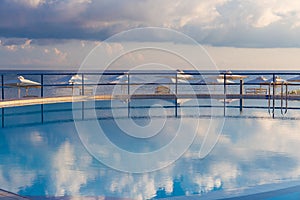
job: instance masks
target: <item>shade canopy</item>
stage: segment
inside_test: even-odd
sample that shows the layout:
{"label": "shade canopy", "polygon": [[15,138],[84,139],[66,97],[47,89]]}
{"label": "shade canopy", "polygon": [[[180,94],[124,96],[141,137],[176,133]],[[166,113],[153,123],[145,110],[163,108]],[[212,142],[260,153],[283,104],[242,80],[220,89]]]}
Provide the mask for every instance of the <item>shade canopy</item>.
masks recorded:
{"label": "shade canopy", "polygon": [[[224,84],[224,79],[222,79],[209,77],[204,79],[203,79],[197,83],[204,84]],[[230,84],[235,83],[234,81],[226,79],[226,84]]]}
{"label": "shade canopy", "polygon": [[[128,74],[122,74],[124,75],[119,75],[111,77],[110,80],[112,80],[108,83],[118,84],[123,83],[128,83]],[[129,78],[129,82],[132,83],[144,83],[147,82],[142,79],[137,77],[137,75],[130,75]]]}
{"label": "shade canopy", "polygon": [[265,84],[269,84],[268,79],[263,76],[259,76],[246,82],[244,83],[247,84],[258,84],[262,85]]}
{"label": "shade canopy", "polygon": [[[56,80],[56,83],[61,84],[77,85],[81,85],[82,83],[82,76],[77,74],[73,75],[67,75],[63,77]],[[84,83],[90,82],[90,80],[85,77],[84,78]]]}
{"label": "shade canopy", "polygon": [[[154,80],[152,80],[152,83],[162,83],[175,84],[176,82],[176,78],[174,77],[162,76],[161,78]],[[180,83],[189,83],[187,80],[183,79],[177,79],[177,82]]]}
{"label": "shade canopy", "polygon": [[27,79],[26,79],[22,76],[18,76],[17,79],[7,81],[5,84],[5,85],[15,87],[40,87],[41,85],[40,83]]}
{"label": "shade canopy", "polygon": [[289,82],[300,82],[300,75],[295,77],[294,77],[287,80]]}
{"label": "shade canopy", "polygon": [[[233,74],[235,75],[230,74],[226,74],[226,79],[231,80],[241,80],[247,78],[247,76],[241,75],[237,75]],[[214,76],[211,76],[211,78],[222,79],[224,79],[224,75],[218,75]]]}
{"label": "shade canopy", "polygon": [[[282,77],[276,76],[275,77],[275,84],[279,84],[286,83],[286,80],[281,78]],[[273,83],[273,77],[272,77],[268,79],[267,82],[269,83]]]}
{"label": "shade canopy", "polygon": [[187,74],[183,71],[181,70],[177,70],[177,79],[191,80],[195,79],[193,75],[189,74]]}
{"label": "shade canopy", "polygon": [[[234,73],[233,75],[231,71],[228,71],[224,74],[226,75],[226,79],[231,80],[241,80],[247,78],[247,76],[235,74]],[[208,76],[211,78],[220,79],[224,79],[224,75],[223,74],[219,74],[219,75]]]}

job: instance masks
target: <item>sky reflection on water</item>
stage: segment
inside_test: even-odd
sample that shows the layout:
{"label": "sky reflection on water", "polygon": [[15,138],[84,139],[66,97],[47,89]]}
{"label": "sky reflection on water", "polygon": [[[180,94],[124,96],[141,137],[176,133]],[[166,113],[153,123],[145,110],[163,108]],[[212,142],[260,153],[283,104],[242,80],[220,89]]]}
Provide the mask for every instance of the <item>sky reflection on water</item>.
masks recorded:
{"label": "sky reflection on water", "polygon": [[[106,166],[90,155],[80,141],[73,122],[55,123],[31,126],[6,128],[0,130],[0,182],[1,188],[27,196],[104,196],[143,199],[157,197],[190,195],[195,194],[204,196],[218,190],[226,193],[241,192],[245,189],[267,184],[272,184],[298,180],[300,173],[300,159],[299,150],[300,140],[299,133],[300,125],[297,120],[265,119],[237,118],[226,118],[222,133],[212,151],[203,159],[199,159],[199,150],[202,144],[210,119],[198,119],[199,124],[195,140],[181,158],[165,168],[152,172],[136,174],[117,171]],[[117,130],[110,119],[101,121],[101,125],[111,133],[110,139],[125,149],[148,151],[158,148],[166,143],[173,137],[170,128],[176,124],[176,119],[168,121],[169,125],[157,138],[153,137],[141,145],[136,145],[140,139],[120,139],[120,133],[114,134]],[[217,131],[223,123],[221,119],[214,121],[209,136],[215,139],[211,134]],[[184,117],[180,119],[187,126],[194,123],[196,119]],[[140,163],[131,163],[136,166]],[[109,156],[114,156],[107,152]]]}

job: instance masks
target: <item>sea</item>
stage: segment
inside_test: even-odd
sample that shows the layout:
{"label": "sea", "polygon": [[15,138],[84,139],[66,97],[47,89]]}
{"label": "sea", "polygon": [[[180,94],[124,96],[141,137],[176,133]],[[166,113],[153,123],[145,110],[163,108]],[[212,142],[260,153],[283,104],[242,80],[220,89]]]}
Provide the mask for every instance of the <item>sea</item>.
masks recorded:
{"label": "sea", "polygon": [[[82,94],[82,74],[84,74],[84,89],[90,93],[98,95],[117,93],[125,93],[126,86],[128,82],[126,78],[119,79],[121,76],[129,71],[123,70],[95,71],[61,70],[0,70],[1,89],[0,98],[4,100],[33,97],[48,97],[63,96],[78,95]],[[285,80],[300,75],[300,70],[290,71],[282,70],[278,71],[266,70],[261,70],[257,71],[251,70],[235,70],[228,72],[228,70],[212,71],[208,70],[206,71],[184,70],[184,73],[193,75],[193,78],[186,83],[178,82],[177,92],[181,93],[200,92],[212,92],[212,89],[207,88],[207,86],[197,85],[204,78],[214,76],[220,73],[229,73],[248,76],[244,79],[244,83],[259,76],[263,76],[268,79],[272,78],[274,73],[275,76],[279,76]],[[171,88],[171,91],[175,92],[174,75],[176,71],[168,71],[164,70],[160,71],[148,71],[130,71],[131,94],[138,94],[143,93],[150,94],[154,92],[157,85],[163,85]],[[18,79],[17,76],[22,76],[27,79],[43,84],[43,89],[34,87],[28,87],[28,91],[23,87],[17,87],[7,86],[6,83]],[[239,92],[239,80],[234,80],[235,83],[231,84],[228,88],[226,93],[232,93]],[[219,93],[223,91],[224,87],[220,84],[212,84],[213,92]],[[75,74],[79,74],[79,78],[73,86],[69,85],[69,81]],[[300,82],[295,84],[295,82],[290,86],[290,90],[297,90]],[[248,87],[254,87],[252,85]]]}

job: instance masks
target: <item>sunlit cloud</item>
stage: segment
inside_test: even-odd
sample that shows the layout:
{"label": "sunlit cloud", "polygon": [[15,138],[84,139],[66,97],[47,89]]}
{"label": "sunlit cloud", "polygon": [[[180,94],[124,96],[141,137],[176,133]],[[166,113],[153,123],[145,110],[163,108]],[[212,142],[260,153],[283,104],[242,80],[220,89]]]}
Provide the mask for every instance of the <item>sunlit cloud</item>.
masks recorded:
{"label": "sunlit cloud", "polygon": [[46,0],[11,0],[14,2],[18,4],[20,4],[31,7],[35,8],[42,4],[46,2]]}
{"label": "sunlit cloud", "polygon": [[55,154],[52,161],[53,177],[53,181],[55,182],[56,190],[56,196],[60,196],[67,195],[75,196],[80,194],[80,188],[86,184],[91,175],[86,172],[82,172],[79,170],[72,170],[75,168],[85,167],[91,164],[91,157],[84,157],[81,155],[76,154],[75,150],[73,145],[66,141],[58,151],[56,155]]}
{"label": "sunlit cloud", "polygon": [[59,56],[60,60],[66,60],[66,58],[68,54],[65,52],[63,52],[57,48],[55,48],[53,49],[55,54],[58,56]]}
{"label": "sunlit cloud", "polygon": [[[188,1],[180,0],[173,1],[169,0],[163,1],[138,1],[134,0],[126,1],[120,1],[116,0],[108,1],[76,0],[77,1],[65,0],[61,1],[43,0],[16,0],[10,1],[6,0],[0,10],[1,15],[0,24],[0,36],[9,37],[24,37],[24,35],[32,39],[50,38],[55,39],[72,39],[103,40],[116,33],[133,28],[139,27],[152,26],[172,28],[187,34],[194,38],[199,42],[210,45],[227,46],[252,47],[291,47],[293,41],[297,42],[293,46],[299,46],[296,35],[300,32],[299,28],[300,10],[300,3],[296,1],[290,0],[285,1],[275,0],[268,1],[212,0],[199,1],[193,0]],[[271,44],[268,37],[272,31],[277,37],[282,36],[280,42],[276,37],[272,40],[275,44]],[[19,11],[21,6],[23,9],[22,14],[22,20],[13,14]],[[39,17],[39,13],[45,13],[44,18]],[[6,19],[11,19],[9,24]],[[236,41],[231,41],[233,36]],[[23,34],[25,28],[27,34]]]}

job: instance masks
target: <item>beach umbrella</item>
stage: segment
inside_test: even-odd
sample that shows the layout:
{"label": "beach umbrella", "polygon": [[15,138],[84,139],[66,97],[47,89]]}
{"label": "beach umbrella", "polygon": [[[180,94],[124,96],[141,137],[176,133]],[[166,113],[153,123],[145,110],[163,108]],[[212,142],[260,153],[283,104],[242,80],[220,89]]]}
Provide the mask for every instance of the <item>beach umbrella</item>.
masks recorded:
{"label": "beach umbrella", "polygon": [[257,84],[264,85],[265,83],[265,85],[269,84],[268,79],[263,76],[259,76],[255,78],[245,82],[245,84]]}
{"label": "beach umbrella", "polygon": [[[177,82],[180,83],[188,83],[188,80],[195,80],[194,76],[190,74],[186,74],[185,72],[181,70],[177,70]],[[172,80],[173,83],[176,83],[176,77],[175,73],[174,75],[170,74],[172,75],[159,76],[163,78],[167,78],[171,80]]]}
{"label": "beach umbrella", "polygon": [[[73,75],[67,75],[63,77],[56,80],[55,82],[58,84],[64,84],[68,85],[66,84],[73,85],[81,85],[82,83],[82,76],[77,74]],[[85,77],[84,78],[84,83],[88,82],[92,82],[90,80]]]}
{"label": "beach umbrella", "polygon": [[[75,74],[77,75],[73,75],[68,81],[69,84],[74,85],[82,84],[82,75],[81,75]],[[83,78],[84,83],[91,83],[91,80],[87,79],[89,78],[84,77],[84,80]]]}
{"label": "beach umbrella", "polygon": [[28,91],[30,87],[37,88],[41,87],[41,84],[37,82],[27,79],[26,79],[22,76],[18,76],[17,79],[7,81],[5,84],[5,86],[14,87],[18,87],[18,96],[20,99],[20,88],[22,88],[22,87],[26,89],[26,96],[28,96]]}
{"label": "beach umbrella", "polygon": [[[275,77],[275,85],[286,83],[286,80],[281,78],[282,77],[276,76]],[[267,82],[268,83],[274,84],[273,79],[273,77],[272,77],[268,79]]]}
{"label": "beach umbrella", "polygon": [[138,75],[130,75],[127,73],[126,73],[122,75],[117,75],[109,78],[110,82],[110,84],[116,84],[116,85],[120,84],[121,86],[121,93],[123,93],[126,91],[126,87],[128,91],[128,78],[129,80],[130,85],[135,84],[145,84],[146,81],[138,77],[136,76]]}
{"label": "beach umbrella", "polygon": [[[202,81],[196,82],[199,84],[204,85],[202,84],[207,85],[214,85],[213,88],[213,90],[217,89],[215,87],[215,85],[224,85],[224,79],[221,79],[209,77],[207,78],[200,80]],[[226,85],[235,83],[236,82],[226,79],[225,85],[226,83]]]}
{"label": "beach umbrella", "polygon": [[289,82],[300,82],[300,75],[295,77],[294,77],[287,80]]}
{"label": "beach umbrella", "polygon": [[[226,74],[226,79],[229,80],[241,80],[247,78],[247,76],[235,74],[231,74],[233,73],[230,71],[228,71],[224,74]],[[216,79],[224,79],[224,75],[222,74],[217,75],[209,76],[209,78]]]}
{"label": "beach umbrella", "polygon": [[20,87],[35,86],[40,86],[41,84],[37,82],[29,80],[30,79],[26,79],[22,76],[18,76],[17,79],[13,80],[10,80],[5,83],[5,85],[10,86]]}
{"label": "beach umbrella", "polygon": [[[66,88],[70,88],[72,89],[72,93],[74,93],[74,88],[78,88],[81,89],[80,93],[81,91],[82,93],[82,75],[74,74],[76,75],[67,75],[56,80],[56,84],[60,84],[65,86],[58,86],[61,87]],[[91,80],[85,77],[84,78],[84,84],[94,83]]]}
{"label": "beach umbrella", "polygon": [[189,74],[187,74],[182,70],[177,70],[177,79],[191,80],[195,79],[193,75]]}
{"label": "beach umbrella", "polygon": [[129,79],[130,84],[135,83],[145,83],[146,81],[138,77],[136,76],[138,75],[131,75],[129,76],[128,74],[124,74],[122,75],[117,75],[110,78],[110,82],[109,83],[117,84],[124,83],[128,83],[128,77]]}
{"label": "beach umbrella", "polygon": [[[203,79],[197,83],[202,84],[214,84],[212,85],[220,84],[224,84],[224,79],[217,78],[215,75],[215,77],[211,77],[210,75],[210,77]],[[227,79],[226,80],[226,84],[230,84],[235,83],[234,81]]]}

